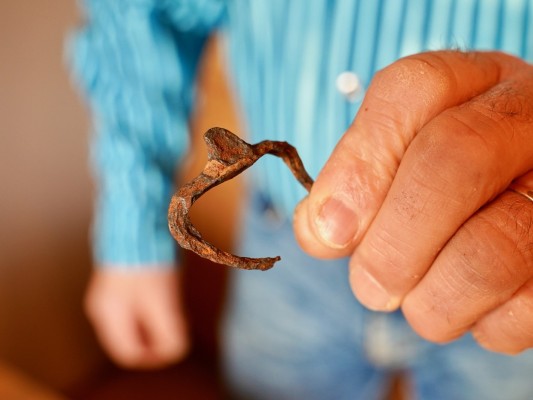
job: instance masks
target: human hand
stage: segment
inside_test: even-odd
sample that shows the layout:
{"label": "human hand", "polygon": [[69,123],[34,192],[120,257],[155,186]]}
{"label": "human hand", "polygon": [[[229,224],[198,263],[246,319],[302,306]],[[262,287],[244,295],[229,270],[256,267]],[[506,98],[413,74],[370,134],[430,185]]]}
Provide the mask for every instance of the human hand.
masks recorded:
{"label": "human hand", "polygon": [[309,254],[323,258],[350,256],[350,283],[355,294],[362,304],[373,310],[391,311],[401,307],[409,323],[422,337],[435,342],[447,342],[472,329],[475,338],[485,348],[504,353],[515,353],[533,346],[533,203],[525,197],[506,190],[511,182],[519,177],[533,189],[533,66],[513,57],[500,53],[442,51],[418,54],[398,61],[378,73],[371,84],[357,116],[322,170],[309,195],[297,208],[294,221],[295,231],[300,244]]}
{"label": "human hand", "polygon": [[189,347],[189,338],[181,298],[181,271],[169,268],[158,268],[152,267],[127,270],[112,266],[102,266],[95,269],[87,291],[85,304],[87,313],[104,348],[115,362],[123,367],[134,368],[152,368],[161,367],[180,360],[187,354]]}

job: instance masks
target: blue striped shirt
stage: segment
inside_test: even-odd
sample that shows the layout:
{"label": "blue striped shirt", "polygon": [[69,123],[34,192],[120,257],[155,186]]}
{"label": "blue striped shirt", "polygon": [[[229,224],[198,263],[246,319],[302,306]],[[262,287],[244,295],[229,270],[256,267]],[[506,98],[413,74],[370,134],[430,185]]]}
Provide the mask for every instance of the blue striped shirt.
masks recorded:
{"label": "blue striped shirt", "polygon": [[[232,78],[245,119],[246,130],[251,142],[267,139],[285,140],[296,146],[311,175],[316,176],[341,136],[353,119],[360,103],[348,101],[336,88],[336,78],[344,71],[352,71],[366,88],[376,71],[404,56],[422,51],[447,48],[476,49],[499,49],[533,61],[533,0],[255,0],[84,0],[86,23],[71,39],[70,54],[72,69],[89,101],[94,117],[92,160],[100,187],[93,230],[96,261],[103,263],[132,265],[166,263],[174,260],[174,245],[167,228],[166,211],[172,191],[175,169],[188,144],[187,122],[193,102],[196,68],[207,38],[216,30],[224,34]],[[255,168],[254,184],[271,197],[278,208],[289,215],[304,192],[280,160],[268,159]]]}

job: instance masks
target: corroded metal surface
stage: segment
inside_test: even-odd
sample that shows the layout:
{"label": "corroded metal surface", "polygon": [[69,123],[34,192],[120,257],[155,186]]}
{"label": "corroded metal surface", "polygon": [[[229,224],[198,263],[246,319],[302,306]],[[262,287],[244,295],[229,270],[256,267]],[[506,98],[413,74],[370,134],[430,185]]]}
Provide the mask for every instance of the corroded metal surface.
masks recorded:
{"label": "corroded metal surface", "polygon": [[180,246],[214,262],[237,268],[249,270],[253,269],[264,270],[270,269],[281,257],[256,258],[240,257],[219,249],[210,243],[204,240],[198,231],[192,224],[189,217],[189,210],[197,199],[210,189],[234,177],[252,165],[261,157],[266,154],[271,154],[282,158],[299,182],[309,191],[312,185],[313,181],[306,171],[295,148],[286,142],[274,141],[263,141],[254,145],[248,144],[226,129],[220,128],[212,128],[205,133],[204,137],[208,150],[208,161],[202,173],[190,182],[181,187],[173,196],[169,208],[168,216],[169,228],[173,236]]}

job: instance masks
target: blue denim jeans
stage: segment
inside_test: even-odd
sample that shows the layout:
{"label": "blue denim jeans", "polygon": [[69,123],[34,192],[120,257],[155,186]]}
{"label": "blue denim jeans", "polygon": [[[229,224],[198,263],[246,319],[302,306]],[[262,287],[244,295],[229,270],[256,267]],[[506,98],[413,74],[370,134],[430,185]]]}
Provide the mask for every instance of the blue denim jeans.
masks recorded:
{"label": "blue denim jeans", "polygon": [[400,370],[407,378],[411,397],[420,400],[498,400],[533,399],[533,351],[512,357],[496,354],[481,349],[469,335],[446,345],[436,345],[423,340],[412,331],[400,312],[387,314],[371,312],[362,307],[353,296],[347,280],[347,260],[324,261],[311,258],[301,251],[294,238],[290,221],[276,215],[266,198],[254,194],[244,220],[239,255],[259,257],[281,255],[282,260],[270,271],[232,271],[227,314],[223,327],[223,364],[226,381],[233,398],[252,399],[289,399],[293,400],[356,399],[366,400],[383,399],[388,391],[391,377]]}

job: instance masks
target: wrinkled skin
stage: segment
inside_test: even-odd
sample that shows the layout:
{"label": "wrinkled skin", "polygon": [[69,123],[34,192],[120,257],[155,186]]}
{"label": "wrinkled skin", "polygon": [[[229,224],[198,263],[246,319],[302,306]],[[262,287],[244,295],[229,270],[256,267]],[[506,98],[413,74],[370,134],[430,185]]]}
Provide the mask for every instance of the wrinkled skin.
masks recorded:
{"label": "wrinkled skin", "polygon": [[379,72],[371,83],[358,114],[319,175],[309,195],[297,208],[294,219],[295,232],[302,247],[311,255],[323,258],[350,257],[349,281],[355,294],[362,304],[373,310],[392,311],[401,308],[414,330],[430,341],[447,342],[470,330],[481,346],[497,352],[516,353],[533,346],[533,201],[507,189],[514,179],[533,189],[533,66],[503,53],[443,51],[423,53],[402,59]]}

